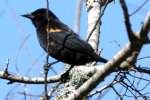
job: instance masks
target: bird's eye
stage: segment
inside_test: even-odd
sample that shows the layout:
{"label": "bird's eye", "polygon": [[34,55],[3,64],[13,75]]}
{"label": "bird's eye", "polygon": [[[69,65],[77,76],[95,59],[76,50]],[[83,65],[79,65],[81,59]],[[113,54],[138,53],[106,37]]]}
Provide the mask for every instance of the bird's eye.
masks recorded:
{"label": "bird's eye", "polygon": [[36,14],[36,17],[39,17],[43,14]]}
{"label": "bird's eye", "polygon": [[43,16],[42,14],[36,14],[35,17],[36,20],[38,20],[44,17]]}

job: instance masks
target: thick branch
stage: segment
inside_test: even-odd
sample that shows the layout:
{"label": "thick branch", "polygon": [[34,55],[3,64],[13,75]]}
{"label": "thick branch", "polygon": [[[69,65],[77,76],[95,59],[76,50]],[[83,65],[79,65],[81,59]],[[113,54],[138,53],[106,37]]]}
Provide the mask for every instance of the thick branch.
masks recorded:
{"label": "thick branch", "polygon": [[[125,59],[133,54],[137,53],[137,55],[138,55],[141,49],[144,44],[143,41],[138,40],[140,39],[135,39],[134,45],[130,43],[127,44],[126,47],[125,47],[113,57],[113,59],[111,60],[106,64],[102,67],[101,65],[101,70],[99,70],[88,80],[79,88],[72,94],[70,95],[68,99],[65,100],[79,100],[83,97],[85,96],[93,89],[102,81],[103,81],[105,77],[109,75],[116,67],[120,65],[120,63],[124,61]],[[140,38],[146,39],[145,38],[149,31],[150,21],[150,16],[148,16],[146,21],[142,27],[142,31],[139,33],[143,34],[139,36],[141,36]],[[146,35],[142,35],[144,34],[145,34]]]}
{"label": "thick branch", "polygon": [[92,3],[93,7],[89,10],[88,15],[88,36],[87,40],[90,45],[91,43],[91,46],[95,49],[93,50],[97,50],[98,46],[99,39],[100,35],[100,15],[101,11],[100,13],[101,8],[100,10],[101,7],[99,3],[97,2]]}
{"label": "thick branch", "polygon": [[[45,80],[44,77],[34,77],[36,78],[32,77],[27,77],[23,76],[25,77],[21,76],[8,74],[4,71],[0,71],[0,78],[5,79],[10,81],[10,83],[17,82],[21,83],[34,84],[44,84]],[[61,75],[57,75],[55,76],[47,77],[47,83],[50,83],[59,82],[59,81],[61,77]]]}
{"label": "thick branch", "polygon": [[81,0],[77,0],[77,5],[75,17],[75,22],[74,29],[75,33],[79,34],[80,32],[80,23],[82,10],[82,5],[83,1]]}
{"label": "thick branch", "polygon": [[95,50],[99,49],[98,48],[100,33],[101,19],[104,14],[105,11],[107,6],[109,6],[107,5],[113,1],[114,0],[99,0],[99,2],[97,1],[91,0],[87,0],[92,3],[90,4],[88,4],[87,8],[90,8],[90,10],[88,10],[88,35],[87,35],[88,37],[86,41],[88,41]]}
{"label": "thick branch", "polygon": [[[116,56],[106,64],[103,66],[97,66],[101,68],[100,70],[99,70],[88,80],[73,94],[71,95],[70,96],[67,100],[76,100],[74,99],[80,100],[82,97],[86,95],[93,89],[102,81],[103,81],[105,77],[109,75],[118,65],[119,67],[119,64],[125,60],[127,56],[132,54],[131,53],[135,50],[131,50],[134,49],[129,42],[126,47],[116,54]],[[142,47],[137,48],[140,50],[141,48]]]}

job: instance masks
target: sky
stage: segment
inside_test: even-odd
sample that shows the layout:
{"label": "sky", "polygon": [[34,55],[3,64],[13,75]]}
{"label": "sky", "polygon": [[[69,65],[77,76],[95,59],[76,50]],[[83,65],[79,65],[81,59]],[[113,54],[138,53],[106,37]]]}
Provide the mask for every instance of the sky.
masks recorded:
{"label": "sky", "polygon": [[[4,70],[9,58],[9,72],[20,75],[25,76],[43,76],[43,65],[45,62],[45,53],[39,45],[36,36],[36,32],[34,27],[31,22],[27,19],[20,16],[20,15],[32,12],[39,8],[46,8],[46,0],[8,0],[0,0],[0,27],[1,31],[0,42],[1,49],[0,50],[0,70]],[[117,0],[114,5],[112,2],[108,8],[107,8],[105,13],[102,19],[101,35],[100,40],[100,48],[103,48],[102,56],[108,59],[110,59],[128,42],[128,38],[126,32],[123,22],[123,18],[121,9]],[[75,21],[76,3],[77,0],[49,0],[50,2],[49,6],[52,11],[66,24],[73,29]],[[1,100],[4,100],[10,92],[13,96],[19,93],[24,91],[23,88],[26,85],[22,85],[15,83],[7,86],[7,81],[0,79],[0,96]],[[143,9],[131,17],[132,27],[135,32],[138,32],[142,22],[144,19],[147,13],[150,9],[150,2],[145,5]],[[87,19],[85,7],[83,7],[82,15],[81,20],[80,34],[81,38],[85,39],[86,35],[87,25]],[[133,12],[144,0],[127,0],[127,4],[129,5],[129,13]],[[39,85],[27,85],[26,91],[34,93],[41,94],[43,90],[43,86]],[[59,63],[52,67],[59,73],[64,70],[63,63]],[[142,49],[140,56],[147,56],[150,49],[149,44]],[[16,100],[19,100],[23,99],[23,96],[19,96]],[[150,65],[150,63],[142,63],[146,66]],[[103,100],[107,100],[109,98],[104,96]],[[50,75],[54,75],[54,72],[50,71]],[[50,61],[54,61],[54,59],[50,59]],[[37,90],[42,90],[40,91],[37,92]],[[119,48],[118,44],[121,46]]]}

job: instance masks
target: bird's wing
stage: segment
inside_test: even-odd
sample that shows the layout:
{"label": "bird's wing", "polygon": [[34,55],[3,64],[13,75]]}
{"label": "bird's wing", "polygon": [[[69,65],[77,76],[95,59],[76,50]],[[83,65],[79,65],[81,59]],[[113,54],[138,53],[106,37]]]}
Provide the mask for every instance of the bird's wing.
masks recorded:
{"label": "bird's wing", "polygon": [[66,48],[70,49],[77,52],[85,53],[89,55],[94,52],[93,48],[86,42],[81,39],[80,38],[78,35],[72,32],[71,33],[67,32],[53,32],[55,33],[50,33],[50,38],[52,38],[56,42],[62,45]]}

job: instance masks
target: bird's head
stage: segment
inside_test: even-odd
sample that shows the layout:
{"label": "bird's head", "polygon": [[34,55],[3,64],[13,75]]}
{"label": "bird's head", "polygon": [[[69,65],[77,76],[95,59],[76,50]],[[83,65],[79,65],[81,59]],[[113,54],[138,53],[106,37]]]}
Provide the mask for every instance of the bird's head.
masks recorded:
{"label": "bird's head", "polygon": [[27,18],[31,20],[36,27],[37,25],[42,23],[43,21],[45,24],[45,21],[48,22],[48,20],[55,20],[53,19],[58,20],[57,16],[51,11],[45,8],[42,8],[38,9],[35,11],[28,14],[20,15]]}

